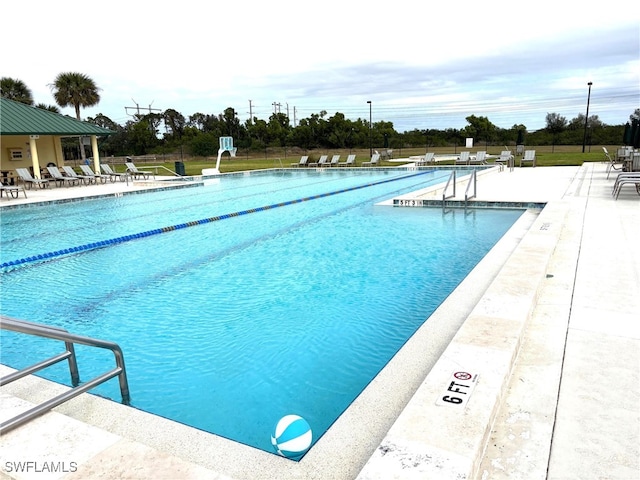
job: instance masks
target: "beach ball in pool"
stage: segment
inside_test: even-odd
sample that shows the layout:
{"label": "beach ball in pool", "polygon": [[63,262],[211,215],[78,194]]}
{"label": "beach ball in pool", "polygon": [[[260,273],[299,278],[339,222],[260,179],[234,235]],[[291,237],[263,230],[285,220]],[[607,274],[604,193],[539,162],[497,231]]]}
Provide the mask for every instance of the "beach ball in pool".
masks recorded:
{"label": "beach ball in pool", "polygon": [[279,454],[288,458],[295,459],[302,456],[309,448],[312,442],[312,431],[310,426],[305,419],[297,415],[286,415],[279,420],[271,437],[271,443]]}

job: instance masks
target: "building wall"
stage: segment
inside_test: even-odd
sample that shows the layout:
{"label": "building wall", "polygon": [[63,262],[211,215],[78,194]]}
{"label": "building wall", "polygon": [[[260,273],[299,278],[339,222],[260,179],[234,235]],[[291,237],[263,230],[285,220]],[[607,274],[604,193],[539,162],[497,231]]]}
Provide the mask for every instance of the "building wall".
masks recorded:
{"label": "building wall", "polygon": [[[17,168],[29,168],[33,166],[29,135],[15,136],[4,135],[0,137],[0,170],[4,171],[13,171]],[[60,166],[64,165],[64,161],[60,136],[42,135],[35,141],[39,163],[41,168],[45,168],[48,164],[52,163]]]}

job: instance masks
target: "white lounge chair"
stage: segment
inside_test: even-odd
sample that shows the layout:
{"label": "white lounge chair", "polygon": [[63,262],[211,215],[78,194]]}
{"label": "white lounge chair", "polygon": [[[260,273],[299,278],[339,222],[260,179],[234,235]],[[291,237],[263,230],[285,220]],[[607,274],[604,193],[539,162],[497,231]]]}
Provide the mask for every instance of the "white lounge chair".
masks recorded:
{"label": "white lounge chair", "polygon": [[345,162],[340,162],[338,163],[338,167],[352,167],[356,165],[355,163],[356,155],[354,154],[350,154]]}
{"label": "white lounge chair", "polygon": [[16,173],[26,188],[31,188],[32,185],[36,185],[41,188],[45,188],[49,186],[49,179],[42,179],[34,178],[31,174],[27,168],[16,168]]}
{"label": "white lounge chair", "polygon": [[110,176],[112,182],[114,182],[119,178],[122,182],[123,180],[124,182],[128,175],[128,173],[122,173],[116,172],[107,164],[100,164],[100,167],[103,173]]}
{"label": "white lounge chair", "polygon": [[534,150],[525,150],[523,157],[521,157],[520,162],[520,166],[521,168],[523,163],[532,163],[533,168],[534,167],[536,166],[536,151]]}
{"label": "white lounge chair", "polygon": [[427,152],[424,157],[416,161],[415,164],[417,166],[421,166],[426,165],[430,163],[434,163],[434,155],[436,155],[432,152]]}
{"label": "white lounge chair", "polygon": [[462,164],[467,165],[469,164],[470,156],[470,152],[466,151],[463,151],[455,161],[456,164]]}
{"label": "white lounge chair", "polygon": [[26,199],[27,197],[25,188],[15,185],[10,185],[6,186],[0,184],[0,199],[5,192],[7,194],[7,198],[19,198],[19,192],[22,191]]}
{"label": "white lounge chair", "polygon": [[635,186],[637,192],[640,196],[640,171],[638,172],[626,172],[618,174],[615,182],[613,187],[612,194],[617,201],[622,186],[627,185],[631,185]]}
{"label": "white lounge chair", "polygon": [[95,176],[79,175],[74,171],[72,167],[68,166],[62,166],[63,171],[64,171],[66,176],[73,178],[77,178],[81,181],[87,185],[92,183],[96,183],[96,179]]}
{"label": "white lounge chair", "polygon": [[96,181],[100,179],[101,183],[106,183],[108,180],[115,181],[113,177],[110,175],[104,175],[99,173],[95,173],[91,168],[90,166],[86,165],[80,165],[80,167],[83,172],[85,176],[93,177]]}
{"label": "white lounge chair", "polygon": [[304,167],[308,166],[308,162],[309,156],[302,156],[298,163],[291,163],[291,166],[294,167]]}
{"label": "white lounge chair", "polygon": [[311,167],[315,166],[316,167],[321,167],[326,166],[326,163],[328,159],[328,155],[321,155],[318,161],[319,162],[312,162],[308,163],[308,166]]}
{"label": "white lounge chair", "polygon": [[376,166],[379,164],[380,160],[380,154],[378,153],[374,153],[376,154],[373,154],[370,161],[363,162],[362,165],[364,167],[371,167]]}
{"label": "white lounge chair", "polygon": [[131,162],[125,162],[125,164],[127,168],[127,172],[135,178],[133,179],[137,179],[141,177],[145,180],[148,180],[151,175],[155,176],[153,172],[149,171],[140,170]]}
{"label": "white lounge chair", "polygon": [[[611,170],[621,170],[624,165],[624,161],[620,160],[616,157],[617,158],[612,158],[608,151],[606,147],[602,147],[605,157],[605,161],[607,161],[607,178],[608,180]],[[617,164],[620,167],[616,167]]]}
{"label": "white lounge chair", "polygon": [[475,156],[475,157],[471,158],[470,156],[469,160],[469,164],[473,164],[482,165],[486,164],[486,151],[478,151]]}
{"label": "white lounge chair", "polygon": [[338,166],[340,158],[340,155],[333,155],[328,165],[330,167]]}
{"label": "white lounge chair", "polygon": [[80,179],[76,177],[63,176],[58,167],[54,166],[46,167],[49,173],[57,185],[64,185],[68,184],[75,185],[80,185]]}

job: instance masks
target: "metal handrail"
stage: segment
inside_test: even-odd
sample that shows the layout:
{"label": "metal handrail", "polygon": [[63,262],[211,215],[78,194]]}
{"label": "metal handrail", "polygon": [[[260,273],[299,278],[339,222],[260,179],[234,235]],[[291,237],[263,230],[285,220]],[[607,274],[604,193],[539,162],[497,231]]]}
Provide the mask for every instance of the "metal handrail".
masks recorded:
{"label": "metal handrail", "polygon": [[[47,401],[0,424],[0,433],[5,433],[45,413],[59,405],[105,382],[118,375],[122,401],[125,405],[130,403],[130,396],[123,353],[120,347],[115,343],[73,334],[63,329],[12,318],[0,314],[0,328],[6,330],[58,340],[65,342],[66,351],[60,354],[0,378],[0,386],[5,385],[61,361],[68,360],[73,388]],[[73,344],[79,344],[112,350],[117,367],[80,385],[77,364]]]}
{"label": "metal handrail", "polygon": [[[475,198],[477,193],[477,178],[476,176],[477,170],[473,170],[470,176],[465,192],[465,208],[467,207],[467,203],[468,199]],[[473,185],[473,194],[469,196],[469,190],[472,185]]]}
{"label": "metal handrail", "polygon": [[[442,202],[443,200],[443,206],[444,208],[445,200],[452,197],[455,197],[456,193],[456,170],[453,170],[451,173],[443,191]],[[446,193],[452,180],[453,180],[453,192],[452,194],[447,196]]]}

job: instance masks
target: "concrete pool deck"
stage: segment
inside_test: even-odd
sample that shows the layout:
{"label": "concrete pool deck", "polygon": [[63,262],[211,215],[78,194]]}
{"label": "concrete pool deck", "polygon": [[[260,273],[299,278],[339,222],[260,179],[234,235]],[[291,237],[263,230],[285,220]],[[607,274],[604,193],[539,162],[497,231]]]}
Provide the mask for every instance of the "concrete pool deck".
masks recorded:
{"label": "concrete pool deck", "polygon": [[[628,479],[640,477],[640,323],[640,198],[632,187],[622,191],[617,201],[610,196],[614,178],[606,179],[606,164],[592,163],[577,167],[542,167],[488,172],[478,177],[478,202],[547,202],[543,211],[528,211],[452,294],[345,413],[300,462],[293,462],[127,407],[86,394],[36,420],[0,437],[0,473],[3,478],[235,478],[334,478],[338,479],[473,478]],[[64,388],[34,377],[1,388],[2,420]],[[436,403],[445,393],[453,372],[468,371],[479,376],[464,408]],[[139,185],[112,184],[28,191],[28,201],[64,200],[71,192],[94,189],[106,195],[119,194],[114,188],[147,188]],[[55,462],[66,471],[42,472],[43,462]],[[16,472],[16,462],[35,462],[30,471]],[[438,192],[416,192],[415,198],[438,198]],[[2,206],[19,201],[2,199]]]}

